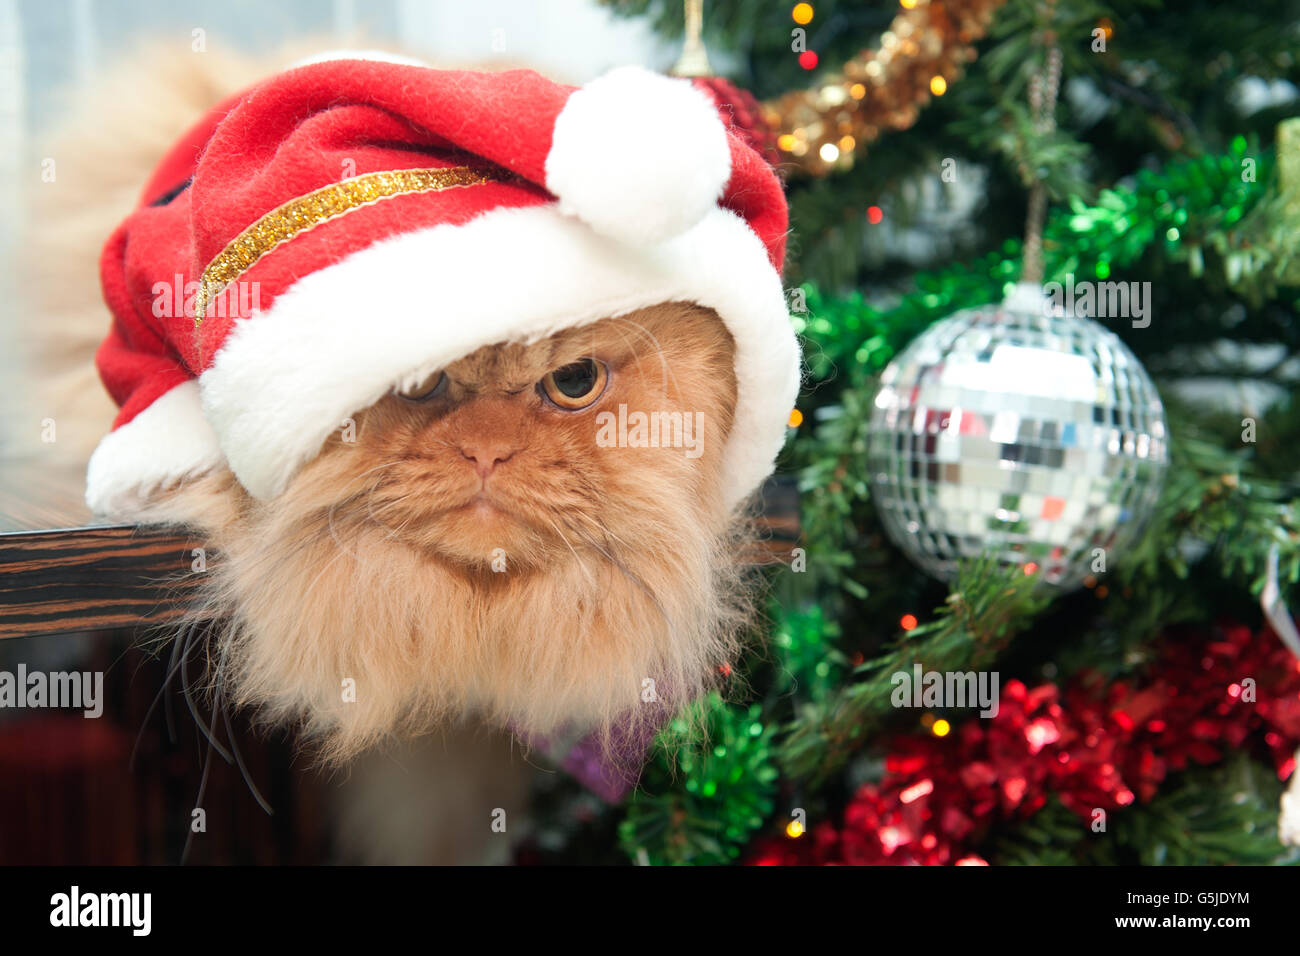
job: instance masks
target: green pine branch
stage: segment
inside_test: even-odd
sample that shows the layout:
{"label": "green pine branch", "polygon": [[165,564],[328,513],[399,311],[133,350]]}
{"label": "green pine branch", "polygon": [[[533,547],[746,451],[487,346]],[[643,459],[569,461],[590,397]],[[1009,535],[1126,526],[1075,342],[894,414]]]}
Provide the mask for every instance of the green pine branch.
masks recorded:
{"label": "green pine branch", "polygon": [[1021,569],[1004,565],[991,555],[963,563],[944,606],[936,610],[933,619],[900,636],[883,654],[855,669],[855,682],[818,701],[803,705],[778,746],[777,758],[788,775],[818,785],[838,770],[879,728],[884,718],[892,712],[893,674],[902,671],[910,674],[917,663],[927,670],[951,671],[983,668],[999,656],[1014,636],[1030,627],[1035,617],[1050,603],[1052,594]]}

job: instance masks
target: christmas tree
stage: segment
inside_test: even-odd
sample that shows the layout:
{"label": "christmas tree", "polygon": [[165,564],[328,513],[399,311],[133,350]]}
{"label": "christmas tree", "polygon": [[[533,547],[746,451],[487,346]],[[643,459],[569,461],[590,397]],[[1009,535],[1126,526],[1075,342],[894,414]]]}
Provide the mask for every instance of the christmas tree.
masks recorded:
{"label": "christmas tree", "polygon": [[[678,72],[698,76],[783,173],[792,209],[787,279],[793,320],[803,337],[808,372],[781,469],[799,476],[802,547],[770,575],[768,626],[721,693],[664,733],[640,789],[621,807],[605,807],[566,783],[553,784],[531,852],[543,859],[690,863],[1262,863],[1300,860],[1300,795],[1285,797],[1300,739],[1300,649],[1290,614],[1300,573],[1300,409],[1293,384],[1300,369],[1300,266],[1293,253],[1300,212],[1300,66],[1293,52],[1300,5],[1286,0],[1112,4],[1047,0],[920,0],[778,4],[753,0],[682,5],[676,0],[611,0],[617,14],[646,18],[687,48]],[[1069,489],[1026,519],[1022,494],[1000,499],[998,516],[965,535],[945,579],[908,560],[941,550],[947,537],[931,526],[946,481],[979,512],[977,469],[919,477],[919,526],[889,533],[888,456],[920,446],[879,441],[891,364],[922,334],[961,309],[994,310],[1022,282],[1072,299],[1067,308],[1101,323],[1156,385],[1161,418],[1154,427],[1168,450],[1131,452],[1151,461],[1151,501],[1123,508],[1124,535],[1097,517],[1082,539],[1081,582],[1054,583],[1026,540],[1073,506]],[[996,678],[996,707],[955,706],[943,677]],[[1125,314],[1106,313],[1104,297],[1121,288],[1135,293]],[[996,465],[1009,475],[1025,463],[1006,452]],[[683,728],[704,724],[708,740],[690,739]],[[1023,383],[1006,381],[1007,409]]]}

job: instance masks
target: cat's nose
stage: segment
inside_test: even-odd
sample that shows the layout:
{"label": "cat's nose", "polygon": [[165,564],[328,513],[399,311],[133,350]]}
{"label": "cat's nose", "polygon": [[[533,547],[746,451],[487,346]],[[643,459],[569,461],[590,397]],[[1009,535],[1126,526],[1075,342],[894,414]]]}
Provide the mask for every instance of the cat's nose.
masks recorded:
{"label": "cat's nose", "polygon": [[460,450],[463,457],[473,462],[480,477],[487,478],[499,464],[509,459],[517,449],[512,443],[502,440],[477,439],[460,443]]}

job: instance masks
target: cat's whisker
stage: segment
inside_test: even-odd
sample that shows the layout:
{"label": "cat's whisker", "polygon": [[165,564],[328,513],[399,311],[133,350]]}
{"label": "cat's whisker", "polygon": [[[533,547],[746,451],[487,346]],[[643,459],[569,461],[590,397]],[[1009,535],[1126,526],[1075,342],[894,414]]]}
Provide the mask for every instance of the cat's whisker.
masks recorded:
{"label": "cat's whisker", "polygon": [[569,524],[570,530],[574,531],[587,544],[603,556],[643,593],[647,596],[666,622],[671,623],[671,617],[658,598],[646,585],[641,578],[627,567],[626,563],[604,544],[592,537],[586,534],[584,530]]}
{"label": "cat's whisker", "polygon": [[582,560],[578,553],[569,540],[564,534],[557,522],[549,516],[543,515],[559,537],[572,553],[576,562],[582,569],[591,584],[595,587],[596,583],[595,578],[587,564]]}
{"label": "cat's whisker", "polygon": [[[374,494],[378,486],[371,487],[366,496],[366,516],[374,524],[390,532],[384,540],[391,539],[400,529],[394,529],[377,517],[374,505]],[[386,501],[379,510],[380,513],[401,506],[413,497],[416,493],[412,491]],[[409,518],[403,524],[409,523]]]}
{"label": "cat's whisker", "polygon": [[[172,653],[160,688],[145,714],[128,762],[128,769],[134,769],[134,764],[138,749],[149,721],[158,704],[164,697],[179,669],[179,654],[183,643],[187,643],[189,633],[199,625],[195,622],[188,625],[186,629],[178,631],[173,641]],[[169,740],[175,740],[169,713],[167,723]]]}
{"label": "cat's whisker", "polygon": [[[419,516],[417,512],[411,511],[400,525],[394,528],[378,518],[373,507],[373,495],[367,498],[367,516],[372,524],[383,529],[389,533],[381,540],[391,540],[407,529],[414,520]],[[415,496],[416,492],[410,492],[387,502],[377,512],[381,514],[388,510],[403,505]]]}
{"label": "cat's whisker", "polygon": [[[209,737],[209,746],[203,762],[203,769],[200,781],[198,793],[195,802],[195,806],[202,806],[207,787],[211,766],[213,749],[216,743]],[[180,860],[181,865],[185,864],[188,858],[192,844],[195,831],[192,826],[187,834]]]}
{"label": "cat's whisker", "polygon": [[227,658],[228,644],[224,642],[220,645],[220,655],[216,669],[215,688],[213,702],[213,713],[220,711],[232,754],[243,779],[250,792],[256,801],[268,815],[273,815],[273,810],[256,786],[245,763],[233,729],[230,713],[229,697],[225,692],[225,681],[228,670]]}
{"label": "cat's whisker", "polygon": [[[350,552],[339,537],[334,522],[336,510],[343,504],[359,499],[363,495],[359,494],[336,500],[330,507],[327,514],[328,525],[330,536],[337,546],[344,551],[348,551],[355,561],[360,560],[359,556],[354,553]],[[396,462],[386,461],[358,474],[343,487],[344,492],[357,481],[377,472],[393,466]],[[382,473],[366,494],[368,498],[384,477]]]}
{"label": "cat's whisker", "polygon": [[[351,557],[355,561],[361,560],[357,554],[346,547],[339,537],[334,522],[334,513],[336,508],[345,503],[358,500],[362,497],[360,493],[335,503],[330,509],[328,515],[330,537],[338,547],[337,551],[321,569],[312,580],[304,593],[304,598],[308,595],[325,574],[345,554]],[[365,494],[368,509],[375,489],[383,479],[382,474]],[[387,462],[368,470],[357,477],[364,477],[384,468],[392,466],[393,462]]]}
{"label": "cat's whisker", "polygon": [[194,644],[194,634],[199,630],[196,623],[187,634],[181,654],[181,687],[191,714],[203,735],[209,742],[210,746],[218,752],[228,764],[232,762],[232,756],[216,741],[213,729],[207,723],[201,715],[194,698],[188,671],[188,660],[191,648]]}
{"label": "cat's whisker", "polygon": [[[658,339],[646,326],[627,317],[619,317],[611,320],[614,326],[621,324],[629,325],[641,333],[653,343],[655,353],[660,361],[664,395],[668,394],[668,383],[670,379],[674,389],[680,394],[681,390],[676,377],[665,357],[665,351]],[[637,361],[639,366],[640,360],[638,355]]]}
{"label": "cat's whisker", "polygon": [[594,530],[600,534],[607,542],[612,540],[614,544],[620,548],[628,548],[627,542],[623,540],[603,523],[598,516],[592,515],[587,517],[594,526]]}
{"label": "cat's whisker", "polygon": [[304,590],[303,595],[304,599],[308,597],[316,585],[321,579],[333,566],[338,560],[346,554],[352,557],[355,561],[358,557],[345,549],[339,548],[336,552],[321,568]]}

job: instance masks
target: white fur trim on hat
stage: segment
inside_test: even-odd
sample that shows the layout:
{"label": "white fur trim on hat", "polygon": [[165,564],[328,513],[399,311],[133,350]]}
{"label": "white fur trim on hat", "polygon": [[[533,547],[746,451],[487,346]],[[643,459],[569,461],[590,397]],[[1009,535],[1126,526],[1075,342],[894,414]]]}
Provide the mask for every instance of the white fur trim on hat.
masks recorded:
{"label": "white fur trim on hat", "polygon": [[724,125],[708,96],[684,80],[665,77],[634,66],[614,70],[571,94],[555,122],[552,145],[545,164],[546,188],[559,199],[561,212],[574,215],[605,236],[636,244],[660,241],[679,234],[699,222],[720,198],[731,174],[730,148]]}
{"label": "white fur trim on hat", "polygon": [[491,343],[536,341],[562,330],[662,302],[692,301],[717,311],[736,343],[737,409],[723,457],[729,504],[739,503],[767,477],[783,444],[800,377],[799,348],[788,317],[780,280],[762,243],[742,218],[717,206],[687,232],[659,244],[633,249],[605,239],[551,205],[494,210],[460,226],[445,224],[388,238],[306,276],[275,298],[268,311],[239,321],[199,381],[203,406],[234,474],[253,496],[264,499],[276,496],[346,418],[376,402],[397,383],[419,369],[440,367]]}
{"label": "white fur trim on hat", "polygon": [[215,434],[202,412],[198,382],[187,381],[166,392],[132,419],[103,438],[90,459],[87,472],[86,502],[95,514],[106,517],[127,519],[139,514],[146,507],[148,495],[159,488],[210,470],[221,464],[223,455]]}

